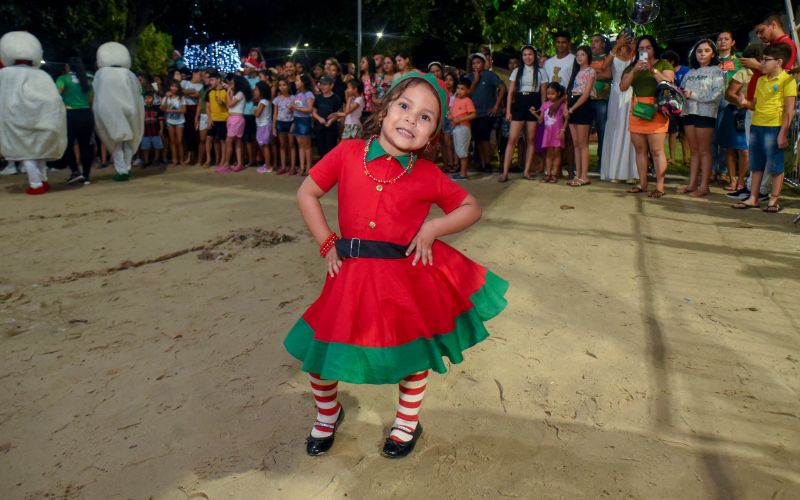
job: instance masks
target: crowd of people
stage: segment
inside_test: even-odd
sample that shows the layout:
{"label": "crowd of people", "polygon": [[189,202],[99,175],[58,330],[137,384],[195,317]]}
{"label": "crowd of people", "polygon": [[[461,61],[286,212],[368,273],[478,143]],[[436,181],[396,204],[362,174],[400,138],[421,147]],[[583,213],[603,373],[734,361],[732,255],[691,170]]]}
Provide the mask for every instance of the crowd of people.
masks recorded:
{"label": "crowd of people", "polygon": [[[13,32],[0,38],[0,76],[0,153],[25,165],[32,196],[48,192],[46,159],[71,170],[68,184],[89,184],[96,152],[92,142],[95,132],[113,157],[116,181],[128,181],[134,152],[143,168],[155,163],[204,165],[221,175],[234,175],[252,166],[263,174],[308,176],[297,190],[298,207],[328,269],[323,291],[293,325],[283,344],[308,376],[317,411],[304,447],[310,457],[329,453],[346,412],[338,397],[338,384],[397,384],[399,396],[393,421],[380,453],[393,460],[410,455],[423,433],[420,410],[431,371],[442,373],[464,360],[463,352],[490,336],[484,324],[505,309],[508,282],[439,239],[468,229],[481,218],[481,206],[462,184],[470,180],[470,163],[483,172],[493,172],[492,133],[497,143],[499,182],[509,182],[514,156],[522,163],[522,178],[556,184],[565,178],[575,189],[591,184],[589,145],[592,128],[598,132],[600,179],[635,181],[628,193],[663,197],[668,163],[664,146],[671,134],[682,134],[691,155],[689,182],[679,191],[695,197],[709,195],[717,143],[732,175],[728,189],[741,200],[733,209],[758,207],[765,172],[772,178],[765,211],[778,212],[789,126],[795,111],[797,83],[784,69],[795,66],[796,49],[772,16],[756,27],[762,45],[749,45],[739,57],[730,32],[696,42],[683,67],[677,54],[662,54],[656,39],[623,31],[612,46],[601,34],[573,50],[568,32],[554,33],[556,53],[548,58],[531,45],[523,47],[505,82],[494,69],[491,52],[472,53],[468,70],[453,69],[434,61],[418,72],[408,54],[367,56],[358,61],[360,71],[345,70],[334,57],[308,69],[294,60],[270,69],[257,49],[242,60],[242,71],[224,75],[214,68],[181,68],[179,54],[169,75],[151,80],[131,73],[129,50],[115,41],[101,45],[97,52],[97,72],[91,82],[81,61],[73,59],[55,83],[38,66],[43,48],[29,32]],[[330,226],[320,200],[337,185],[339,236]],[[655,188],[648,190],[649,160],[653,161]],[[423,271],[436,253],[436,272]],[[433,203],[443,214],[429,218]],[[750,171],[750,192],[743,178]],[[320,160],[314,164],[314,144]]]}
{"label": "crowd of people", "polygon": [[[677,161],[677,141],[681,141],[682,161],[689,166],[689,182],[677,192],[697,197],[708,195],[714,181],[725,180],[729,196],[742,200],[734,208],[748,208],[766,200],[768,211],[781,210],[777,200],[782,182],[782,155],[759,146],[771,141],[784,149],[794,109],[795,81],[781,69],[791,70],[796,63],[796,47],[774,15],[755,26],[760,43],[749,44],[740,53],[731,31],[698,41],[686,58],[662,47],[651,35],[636,38],[630,29],[622,31],[613,42],[598,33],[573,51],[572,35],[561,30],[553,35],[555,54],[548,56],[529,44],[509,59],[507,80],[494,66],[491,52],[485,48],[471,55],[469,68],[455,68],[433,60],[422,69],[443,81],[448,92],[450,110],[440,136],[423,153],[438,160],[455,181],[468,181],[471,169],[486,172],[498,171],[498,181],[507,182],[511,172],[520,172],[525,179],[555,184],[563,179],[574,188],[591,184],[589,142],[593,131],[597,138],[597,168],[601,180],[635,182],[629,192],[663,197],[667,167]],[[158,164],[200,164],[224,175],[255,167],[259,173],[307,176],[316,156],[321,158],[341,140],[358,137],[380,103],[394,80],[417,68],[409,54],[364,56],[356,65],[342,63],[332,57],[310,67],[291,59],[270,67],[257,47],[243,57],[240,72],[223,74],[213,68],[187,68],[176,50],[167,75],[138,75],[144,103],[145,131],[134,163],[143,167]],[[68,182],[90,184],[92,166],[98,157],[101,169],[110,162],[104,147],[94,137],[91,76],[78,58],[69,60],[56,82],[67,110],[68,145],[62,159],[50,166],[72,170]],[[658,98],[664,82],[681,89],[683,107],[669,117]],[[757,93],[764,73],[770,81],[778,77],[780,93]],[[19,168],[12,162],[0,174],[15,174]],[[754,190],[746,175],[752,170],[752,179],[763,178]],[[655,188],[649,189],[648,173],[655,177]],[[500,162],[494,165],[493,141]],[[767,166],[769,176],[754,174]]]}

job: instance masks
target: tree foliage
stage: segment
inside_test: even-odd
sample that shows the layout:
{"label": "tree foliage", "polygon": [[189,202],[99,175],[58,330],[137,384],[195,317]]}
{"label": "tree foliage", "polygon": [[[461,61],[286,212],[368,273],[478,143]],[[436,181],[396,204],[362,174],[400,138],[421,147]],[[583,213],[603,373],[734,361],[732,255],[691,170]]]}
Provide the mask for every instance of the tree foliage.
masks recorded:
{"label": "tree foliage", "polygon": [[517,48],[523,43],[528,41],[528,30],[532,31],[532,43],[541,49],[551,51],[551,35],[556,31],[565,30],[571,33],[573,40],[576,44],[595,33],[617,33],[626,23],[626,0],[595,0],[590,4],[577,0],[553,0],[549,2],[542,2],[535,0],[517,0],[501,10],[494,20],[485,26],[485,33],[492,36],[500,44]]}
{"label": "tree foliage", "polygon": [[113,41],[124,42],[135,56],[139,37],[148,25],[163,19],[168,19],[167,25],[182,25],[191,4],[189,0],[173,0],[166,2],[155,0],[71,0],[67,2],[54,2],[47,0],[7,0],[0,3],[0,33],[15,30],[26,30],[37,36],[43,45],[47,59],[66,60],[69,56],[78,55],[89,61],[94,60],[96,48],[103,43]]}
{"label": "tree foliage", "polygon": [[[70,55],[80,55],[90,62],[98,45],[109,40],[121,41],[127,45],[135,59],[141,36],[151,22],[157,30],[170,34],[179,47],[191,33],[189,27],[193,13],[198,12],[203,29],[212,40],[227,39],[240,41],[243,49],[259,46],[281,57],[288,55],[290,46],[310,44],[305,54],[313,63],[331,54],[353,59],[356,39],[356,2],[352,0],[306,0],[302,2],[250,0],[78,0],[55,2],[48,0],[5,0],[0,3],[0,32],[22,29],[32,32],[43,42],[47,59],[65,60]],[[459,59],[482,43],[491,43],[495,49],[507,48],[517,50],[532,30],[533,45],[552,53],[550,34],[559,29],[570,30],[576,43],[595,32],[614,33],[631,24],[627,19],[628,0],[595,0],[590,3],[580,0],[363,0],[363,47],[365,53],[406,51],[445,61]],[[661,0],[661,15],[655,23],[636,31],[655,31],[665,40],[674,36],[695,37],[703,28],[711,34],[732,24],[748,30],[761,12],[782,12],[782,0],[764,0],[755,5],[749,0],[728,0],[726,4],[698,2],[694,0]],[[388,35],[378,40],[375,35],[379,30]]]}
{"label": "tree foliage", "polygon": [[93,56],[94,51],[99,44],[108,41],[122,41],[126,32],[127,17],[126,0],[84,0],[73,2],[56,3],[43,0],[13,0],[0,3],[0,33],[15,30],[26,30],[37,36],[44,46],[46,57],[64,60],[71,55]]}
{"label": "tree foliage", "polygon": [[167,70],[169,62],[169,52],[173,46],[172,41],[172,37],[168,34],[160,31],[151,23],[144,28],[138,39],[137,48],[133,60],[133,69],[138,72],[142,71],[152,75],[158,75],[165,74]]}

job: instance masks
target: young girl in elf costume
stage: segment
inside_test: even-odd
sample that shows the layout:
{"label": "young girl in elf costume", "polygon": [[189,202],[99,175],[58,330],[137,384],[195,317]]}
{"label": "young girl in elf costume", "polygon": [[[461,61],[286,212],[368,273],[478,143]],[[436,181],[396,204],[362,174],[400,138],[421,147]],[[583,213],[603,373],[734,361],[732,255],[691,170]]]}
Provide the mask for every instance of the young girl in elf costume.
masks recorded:
{"label": "young girl in elf costume", "polygon": [[[435,164],[418,156],[434,140],[447,113],[447,94],[443,83],[430,74],[411,71],[396,80],[367,125],[368,140],[345,140],[317,163],[297,193],[303,218],[320,247],[320,254],[327,262],[328,277],[320,296],[293,327],[284,342],[289,353],[303,362],[302,370],[308,372],[318,412],[306,445],[308,455],[323,455],[333,444],[336,430],[345,416],[337,397],[338,381],[360,384],[399,384],[400,396],[395,420],[381,453],[390,459],[409,455],[423,431],[418,416],[430,370],[445,373],[444,355],[454,364],[463,361],[462,351],[489,337],[483,323],[503,311],[508,283],[436,238],[464,230],[478,220],[482,212],[474,197],[447,177]],[[318,200],[337,184],[340,239],[330,228]],[[446,215],[426,221],[432,203],[440,207]]]}

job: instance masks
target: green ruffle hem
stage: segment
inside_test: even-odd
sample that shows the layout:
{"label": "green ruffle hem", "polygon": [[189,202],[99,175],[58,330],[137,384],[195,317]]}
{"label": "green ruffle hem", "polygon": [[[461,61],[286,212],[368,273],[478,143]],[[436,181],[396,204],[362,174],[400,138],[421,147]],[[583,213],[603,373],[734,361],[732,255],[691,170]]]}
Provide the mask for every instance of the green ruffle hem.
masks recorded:
{"label": "green ruffle hem", "polygon": [[448,370],[442,358],[446,356],[454,365],[463,361],[463,351],[488,338],[489,334],[483,323],[499,314],[507,305],[505,294],[509,286],[508,282],[487,269],[484,285],[469,297],[473,307],[457,317],[453,331],[433,335],[429,338],[422,338],[394,347],[367,347],[334,342],[325,342],[314,339],[314,331],[304,319],[300,318],[287,335],[284,344],[290,354],[303,362],[302,371],[317,373],[325,380],[336,380],[358,384],[395,384],[411,373],[430,369],[443,374]]}

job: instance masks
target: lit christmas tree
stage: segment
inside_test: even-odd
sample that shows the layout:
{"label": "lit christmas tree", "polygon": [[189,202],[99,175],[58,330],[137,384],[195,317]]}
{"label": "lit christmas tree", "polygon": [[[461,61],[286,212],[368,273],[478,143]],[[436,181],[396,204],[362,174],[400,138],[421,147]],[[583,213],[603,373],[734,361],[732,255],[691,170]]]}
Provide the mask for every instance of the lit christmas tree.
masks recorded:
{"label": "lit christmas tree", "polygon": [[241,68],[238,40],[220,40],[212,41],[206,28],[201,10],[196,0],[193,6],[190,24],[190,34],[184,44],[183,59],[190,69],[212,67],[226,73],[235,72]]}

